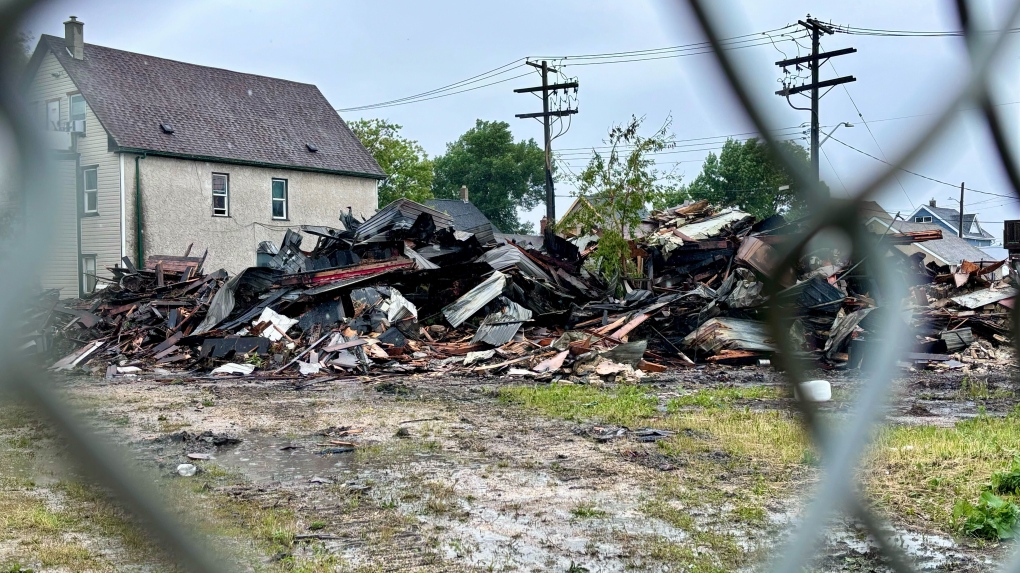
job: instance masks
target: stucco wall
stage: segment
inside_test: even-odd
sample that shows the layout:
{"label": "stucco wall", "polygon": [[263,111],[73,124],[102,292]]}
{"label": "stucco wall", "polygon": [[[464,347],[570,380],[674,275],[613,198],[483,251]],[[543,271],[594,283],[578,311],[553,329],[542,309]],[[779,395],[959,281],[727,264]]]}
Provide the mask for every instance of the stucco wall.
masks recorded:
{"label": "stucco wall", "polygon": [[[106,269],[119,263],[121,256],[121,222],[119,157],[108,150],[108,135],[86,100],[86,135],[76,137],[76,149],[80,155],[79,164],[81,168],[96,167],[98,181],[97,204],[97,214],[81,214],[81,254],[97,256],[97,275],[110,277]],[[47,53],[30,85],[27,99],[30,105],[37,102],[40,106],[53,99],[60,99],[60,121],[68,121],[70,114],[70,94],[77,93],[78,89],[57,60],[51,53]],[[71,195],[72,209],[77,213],[82,198]],[[73,184],[81,176],[81,170],[64,175],[71,175]],[[77,274],[77,254],[73,256],[75,270]],[[50,264],[57,264],[56,259]]]}
{"label": "stucco wall", "polygon": [[[278,244],[288,227],[296,229],[301,225],[323,225],[337,227],[340,213],[351,206],[355,215],[367,217],[375,213],[377,204],[377,185],[374,179],[260,167],[245,166],[152,156],[140,159],[141,188],[145,254],[182,255],[189,243],[194,243],[193,255],[199,255],[208,248],[208,256],[205,268],[210,271],[222,268],[233,274],[255,264],[257,247],[260,241],[268,240]],[[134,225],[135,155],[125,154],[124,159],[128,221],[127,234],[128,252],[132,259],[136,258],[136,229]],[[223,173],[229,175],[230,197],[230,217],[212,216],[212,173]],[[271,182],[274,177],[288,180],[288,220],[272,219]],[[310,240],[303,247],[311,249],[315,241]]]}

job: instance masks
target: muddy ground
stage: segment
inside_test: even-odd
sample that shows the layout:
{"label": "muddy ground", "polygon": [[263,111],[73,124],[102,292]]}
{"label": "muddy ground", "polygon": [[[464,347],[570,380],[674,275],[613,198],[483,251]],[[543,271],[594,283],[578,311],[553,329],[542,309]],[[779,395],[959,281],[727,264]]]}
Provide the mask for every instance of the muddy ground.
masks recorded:
{"label": "muddy ground", "polygon": [[[166,496],[171,509],[209,539],[225,560],[256,571],[706,571],[755,570],[775,557],[818,480],[818,463],[809,447],[776,457],[763,450],[737,448],[713,435],[712,418],[725,415],[754,424],[765,434],[796,426],[797,415],[781,376],[769,369],[715,367],[647,377],[637,385],[648,411],[637,426],[607,422],[626,408],[614,383],[592,390],[596,397],[560,411],[555,404],[537,407],[506,387],[547,387],[547,382],[440,375],[356,378],[323,382],[128,378],[114,381],[85,377],[62,379],[61,386],[95,428],[129,449],[131,462]],[[85,484],[59,437],[30,411],[8,401],[0,431],[0,515],[0,571],[164,571],[170,569],[132,521],[100,488]],[[892,425],[952,428],[961,420],[1009,415],[1018,403],[1008,369],[981,374],[916,372],[904,375],[885,418]],[[983,571],[992,569],[1013,546],[964,538],[938,518],[896,513],[900,505],[879,503],[898,545],[928,571]],[[885,564],[874,542],[854,519],[833,518],[813,567],[819,571],[881,570]],[[833,382],[834,400],[824,407],[834,421],[847,411],[859,382],[852,374],[818,373]],[[175,471],[183,462],[197,466],[198,474],[181,478]]]}

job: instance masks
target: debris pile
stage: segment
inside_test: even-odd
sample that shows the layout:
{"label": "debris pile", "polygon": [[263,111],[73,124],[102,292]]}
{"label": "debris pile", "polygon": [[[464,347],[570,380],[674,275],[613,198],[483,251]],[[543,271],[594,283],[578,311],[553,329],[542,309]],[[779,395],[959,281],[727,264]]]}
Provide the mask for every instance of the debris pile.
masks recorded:
{"label": "debris pile", "polygon": [[[875,282],[863,273],[861,263],[834,248],[816,249],[775,278],[782,290],[769,300],[763,278],[777,274],[778,247],[796,236],[800,226],[777,215],[761,221],[735,208],[716,208],[703,200],[648,214],[632,242],[633,273],[614,286],[606,284],[584,264],[597,247],[597,237],[565,238],[548,232],[541,250],[495,239],[490,225],[458,232],[447,214],[401,198],[362,222],[347,212],[336,227],[312,226],[287,231],[279,244],[259,244],[259,264],[229,278],[224,270],[204,274],[202,257],[151,256],[140,269],[127,258],[110,270],[114,279],[89,299],[62,303],[50,292],[25,316],[26,347],[49,353],[57,342],[74,348],[51,366],[57,371],[84,367],[114,377],[185,369],[219,375],[249,375],[265,377],[336,376],[374,372],[463,371],[533,377],[574,376],[580,378],[632,380],[649,373],[704,363],[767,364],[778,349],[763,319],[771,305],[785,305],[796,319],[790,333],[803,353],[826,367],[861,367],[870,344],[881,343]],[[910,310],[919,341],[905,362],[950,364],[999,358],[996,348],[1009,342],[1008,313],[1017,292],[1012,285],[990,279],[1002,265],[964,264],[952,269],[922,267],[906,257],[902,266],[914,282]],[[883,234],[877,239],[896,257],[893,246],[941,239],[940,231]]]}

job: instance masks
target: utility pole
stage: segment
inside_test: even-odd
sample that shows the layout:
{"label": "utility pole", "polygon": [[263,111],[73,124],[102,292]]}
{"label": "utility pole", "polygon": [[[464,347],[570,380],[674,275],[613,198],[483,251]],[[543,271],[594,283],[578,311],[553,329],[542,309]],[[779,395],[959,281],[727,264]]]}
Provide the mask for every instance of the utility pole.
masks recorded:
{"label": "utility pole", "polygon": [[960,209],[959,214],[958,237],[963,238],[964,233],[963,229],[964,223],[964,199],[965,183],[961,181],[960,192]]}
{"label": "utility pole", "polygon": [[[821,88],[829,88],[857,80],[852,76],[845,76],[828,80],[820,81],[819,76],[820,67],[830,58],[855,53],[856,48],[848,48],[820,53],[820,38],[822,34],[834,34],[832,28],[809,16],[805,19],[797,22],[811,32],[812,42],[812,55],[779,61],[774,63],[785,70],[789,66],[794,66],[799,69],[801,64],[805,64],[811,69],[811,83],[798,86],[788,86],[784,84],[784,88],[776,92],[776,95],[784,96],[794,109],[811,111],[810,146],[810,154],[812,174],[815,181],[820,181],[819,172],[819,138],[820,126],[819,101],[824,94],[818,94]],[[799,108],[789,102],[789,96],[810,90],[811,108]]]}
{"label": "utility pole", "polygon": [[578,81],[573,81],[549,85],[548,80],[548,72],[558,73],[556,69],[549,67],[547,61],[543,60],[540,65],[531,61],[525,63],[540,70],[542,75],[542,85],[528,88],[515,89],[514,93],[542,92],[543,108],[542,113],[532,113],[516,114],[516,118],[542,118],[544,126],[545,180],[547,229],[551,229],[556,222],[555,209],[555,198],[552,174],[551,140],[550,117],[562,117],[578,113],[578,109],[549,110],[549,95],[560,89],[568,89],[572,88],[576,91],[579,86]]}

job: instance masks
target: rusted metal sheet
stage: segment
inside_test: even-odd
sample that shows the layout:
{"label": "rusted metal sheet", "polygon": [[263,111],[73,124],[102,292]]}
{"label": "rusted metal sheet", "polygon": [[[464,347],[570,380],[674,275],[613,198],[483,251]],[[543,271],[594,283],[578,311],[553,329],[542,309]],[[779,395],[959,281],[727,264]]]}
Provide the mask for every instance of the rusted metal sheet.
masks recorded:
{"label": "rusted metal sheet", "polygon": [[[751,236],[744,239],[736,254],[737,260],[750,266],[764,276],[772,276],[779,261],[778,255],[773,247],[756,237]],[[789,287],[797,282],[791,269],[787,269],[778,280],[781,286]]]}
{"label": "rusted metal sheet", "polygon": [[277,283],[282,286],[297,286],[301,285],[308,286],[322,285],[337,281],[374,275],[394,270],[414,267],[415,262],[410,259],[392,259],[387,261],[369,263],[335,269],[291,274],[280,278]]}

